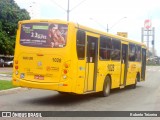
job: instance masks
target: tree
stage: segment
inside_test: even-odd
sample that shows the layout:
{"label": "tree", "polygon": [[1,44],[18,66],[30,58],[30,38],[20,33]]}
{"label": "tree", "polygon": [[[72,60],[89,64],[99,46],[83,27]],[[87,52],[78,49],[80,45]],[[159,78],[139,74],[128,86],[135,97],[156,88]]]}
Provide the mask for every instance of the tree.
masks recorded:
{"label": "tree", "polygon": [[9,55],[13,55],[14,53],[14,49],[16,36],[16,32],[18,25],[18,21],[30,19],[29,13],[24,9],[22,9],[16,4],[14,0],[0,0],[0,54]]}

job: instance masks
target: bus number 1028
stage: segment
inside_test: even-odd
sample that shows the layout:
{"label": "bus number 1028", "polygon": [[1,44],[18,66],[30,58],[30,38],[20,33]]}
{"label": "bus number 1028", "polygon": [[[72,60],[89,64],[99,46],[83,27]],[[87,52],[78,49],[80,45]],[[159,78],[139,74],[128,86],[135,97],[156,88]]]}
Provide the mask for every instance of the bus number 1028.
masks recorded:
{"label": "bus number 1028", "polygon": [[109,71],[114,71],[114,64],[110,64],[107,66]]}
{"label": "bus number 1028", "polygon": [[59,58],[53,58],[53,62],[57,62],[61,63],[61,59]]}

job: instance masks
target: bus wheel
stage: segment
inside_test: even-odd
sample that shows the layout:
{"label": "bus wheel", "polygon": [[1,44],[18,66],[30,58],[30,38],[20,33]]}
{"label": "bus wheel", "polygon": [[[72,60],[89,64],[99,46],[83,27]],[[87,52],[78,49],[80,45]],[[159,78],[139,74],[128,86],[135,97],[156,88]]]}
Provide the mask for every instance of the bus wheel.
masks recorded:
{"label": "bus wheel", "polygon": [[139,79],[139,75],[137,74],[135,82],[136,83],[130,86],[134,89],[135,89],[137,84],[137,82]]}
{"label": "bus wheel", "polygon": [[103,91],[101,92],[101,96],[105,97],[109,96],[111,87],[111,81],[109,76],[108,75],[105,79],[103,86]]}
{"label": "bus wheel", "polygon": [[64,95],[69,95],[67,94],[69,93],[65,92],[58,91],[59,94]]}

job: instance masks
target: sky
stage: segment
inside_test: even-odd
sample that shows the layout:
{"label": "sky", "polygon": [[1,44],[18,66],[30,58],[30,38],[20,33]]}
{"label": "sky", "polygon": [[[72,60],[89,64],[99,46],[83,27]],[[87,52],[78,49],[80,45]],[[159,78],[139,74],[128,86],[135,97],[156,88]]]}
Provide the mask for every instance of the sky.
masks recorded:
{"label": "sky", "polygon": [[[108,25],[109,33],[116,34],[118,33],[116,32],[127,32],[128,34],[128,38],[137,41],[141,42],[141,28],[144,27],[144,22],[146,19],[150,19],[152,24],[152,27],[155,27],[155,47],[156,53],[159,57],[160,55],[160,21],[160,7],[159,0],[69,0],[70,2],[70,16],[69,20],[83,25],[103,31],[106,31]],[[29,12],[32,19],[58,19],[67,20],[67,10],[68,0],[15,0],[15,1],[21,8],[25,8]],[[150,36],[150,42],[149,46],[151,50],[152,45],[151,43],[152,39]],[[144,37],[144,41],[146,41],[147,37]]]}

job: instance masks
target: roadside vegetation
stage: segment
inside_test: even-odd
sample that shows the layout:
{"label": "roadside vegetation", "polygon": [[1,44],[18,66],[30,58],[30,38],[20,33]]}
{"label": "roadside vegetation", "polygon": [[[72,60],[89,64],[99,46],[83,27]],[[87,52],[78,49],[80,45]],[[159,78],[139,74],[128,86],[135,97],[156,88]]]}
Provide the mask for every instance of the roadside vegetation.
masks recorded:
{"label": "roadside vegetation", "polygon": [[0,80],[0,90],[4,90],[14,88],[16,87],[12,85],[12,81],[2,80]]}
{"label": "roadside vegetation", "polygon": [[151,61],[147,61],[146,65],[149,66],[160,66],[160,63],[159,62]]}
{"label": "roadside vegetation", "polygon": [[147,64],[147,66],[160,66],[160,64],[155,64],[149,63],[151,64]]}
{"label": "roadside vegetation", "polygon": [[0,54],[3,55],[13,55],[14,53],[14,49],[16,36],[16,32],[18,25],[18,21],[25,20],[31,19],[30,18],[29,14],[26,9],[21,9],[18,5],[14,0],[0,0]]}

